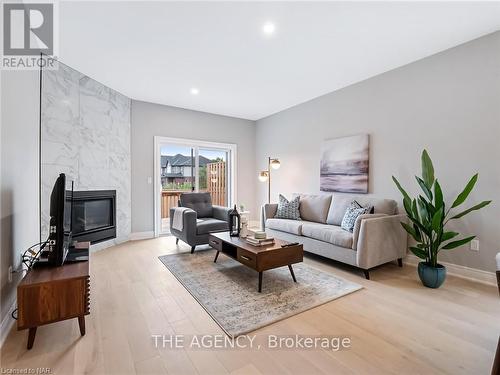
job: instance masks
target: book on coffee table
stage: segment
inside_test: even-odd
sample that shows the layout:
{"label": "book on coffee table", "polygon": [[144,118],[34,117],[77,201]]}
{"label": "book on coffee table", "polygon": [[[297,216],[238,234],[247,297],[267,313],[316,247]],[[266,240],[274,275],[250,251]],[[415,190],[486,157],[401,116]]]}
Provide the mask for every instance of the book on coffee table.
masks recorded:
{"label": "book on coffee table", "polygon": [[256,246],[260,246],[274,244],[274,238],[257,239],[250,237],[248,237],[244,240],[250,244]]}

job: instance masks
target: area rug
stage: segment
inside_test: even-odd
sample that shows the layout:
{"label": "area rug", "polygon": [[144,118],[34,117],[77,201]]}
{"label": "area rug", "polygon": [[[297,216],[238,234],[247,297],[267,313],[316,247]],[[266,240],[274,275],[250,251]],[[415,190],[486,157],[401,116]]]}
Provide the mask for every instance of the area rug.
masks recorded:
{"label": "area rug", "polygon": [[239,336],[346,295],[362,288],[362,286],[326,272],[314,268],[304,263],[293,264],[297,284],[293,281],[287,266],[263,272],[262,294],[257,292],[258,278],[257,272],[222,254],[218,258],[217,263],[213,262],[215,251],[207,250],[197,251],[193,254],[185,253],[160,256],[161,261],[225,332],[231,337]]}

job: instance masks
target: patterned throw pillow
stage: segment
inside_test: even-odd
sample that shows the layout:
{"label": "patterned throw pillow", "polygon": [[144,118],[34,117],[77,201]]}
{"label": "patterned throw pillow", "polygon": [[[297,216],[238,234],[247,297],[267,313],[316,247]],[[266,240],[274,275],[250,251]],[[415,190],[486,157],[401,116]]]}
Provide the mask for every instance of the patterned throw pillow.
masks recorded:
{"label": "patterned throw pillow", "polygon": [[372,213],[373,211],[373,206],[363,207],[356,201],[352,201],[350,205],[347,209],[341,223],[341,228],[352,233],[354,228],[356,220],[360,215]]}
{"label": "patterned throw pillow", "polygon": [[279,201],[277,211],[274,217],[284,219],[301,220],[300,215],[299,209],[300,201],[300,195],[291,200],[287,200],[284,196],[280,194],[279,197]]}

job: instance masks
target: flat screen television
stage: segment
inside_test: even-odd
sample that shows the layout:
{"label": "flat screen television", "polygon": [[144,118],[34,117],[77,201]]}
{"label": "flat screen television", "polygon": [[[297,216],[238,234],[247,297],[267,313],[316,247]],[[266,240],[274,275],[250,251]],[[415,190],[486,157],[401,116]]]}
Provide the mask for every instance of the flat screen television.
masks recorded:
{"label": "flat screen television", "polygon": [[73,194],[73,181],[69,180],[64,173],[61,173],[57,179],[52,190],[50,198],[50,221],[48,245],[48,250],[46,254],[46,264],[54,266],[60,266],[64,263],[72,240],[72,216]]}

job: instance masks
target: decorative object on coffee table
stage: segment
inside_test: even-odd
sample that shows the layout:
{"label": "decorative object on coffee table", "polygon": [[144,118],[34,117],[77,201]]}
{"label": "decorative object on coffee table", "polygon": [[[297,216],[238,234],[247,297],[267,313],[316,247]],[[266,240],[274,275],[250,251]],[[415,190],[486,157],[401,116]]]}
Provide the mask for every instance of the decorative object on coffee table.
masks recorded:
{"label": "decorative object on coffee table", "polygon": [[403,204],[411,225],[404,222],[400,223],[416,242],[416,246],[411,246],[410,249],[415,255],[423,260],[418,266],[418,274],[424,286],[432,288],[439,288],[446,278],[446,268],[438,263],[438,255],[441,250],[450,250],[469,243],[475,236],[466,237],[459,240],[449,241],[460,234],[457,232],[445,230],[449,221],[461,218],[471,212],[487,206],[492,201],[484,201],[469,208],[459,213],[449,213],[455,208],[464,203],[476,184],[479,174],[474,175],[448,209],[444,199],[440,184],[435,177],[433,164],[426,150],[423,150],[421,157],[422,173],[421,177],[416,176],[417,182],[424,193],[416,198],[411,198],[393,175],[392,179],[403,196]]}
{"label": "decorative object on coffee table", "polygon": [[250,211],[246,210],[247,211],[243,211],[243,210],[239,212],[241,219],[241,226],[240,237],[245,238],[250,235],[251,235],[251,231],[249,230],[249,226],[250,218],[249,220]]}
{"label": "decorative object on coffee table", "polygon": [[240,237],[242,238],[246,238],[248,235],[249,234],[248,229],[248,217],[242,215],[241,218],[241,224]]}
{"label": "decorative object on coffee table", "polygon": [[216,262],[220,252],[227,256],[232,258],[252,269],[258,272],[258,291],[261,292],[262,288],[262,280],[264,271],[284,266],[288,266],[291,275],[294,282],[297,282],[293,271],[292,264],[302,262],[303,260],[303,248],[301,244],[288,242],[276,239],[272,244],[260,246],[254,246],[242,239],[230,236],[229,232],[221,232],[219,233],[212,233],[209,238],[209,245],[217,250],[214,261]]}
{"label": "decorative object on coffee table", "polygon": [[262,183],[267,181],[268,187],[268,203],[270,203],[271,179],[271,169],[279,169],[280,167],[280,163],[279,159],[275,158],[268,157],[268,166],[267,170],[261,171],[259,175],[259,179]]}
{"label": "decorative object on coffee table", "polygon": [[236,205],[234,205],[234,208],[229,211],[229,235],[232,237],[239,237],[241,228],[241,217],[238,212],[237,209]]}

